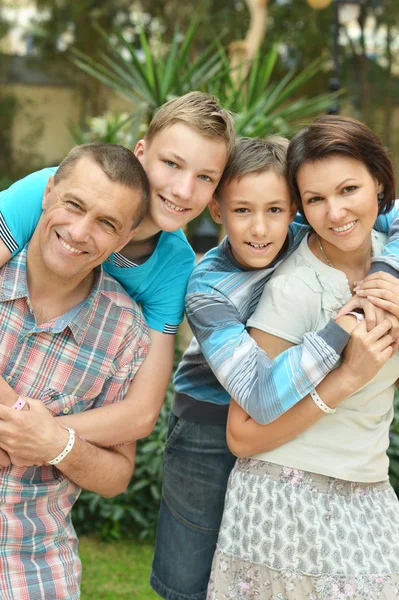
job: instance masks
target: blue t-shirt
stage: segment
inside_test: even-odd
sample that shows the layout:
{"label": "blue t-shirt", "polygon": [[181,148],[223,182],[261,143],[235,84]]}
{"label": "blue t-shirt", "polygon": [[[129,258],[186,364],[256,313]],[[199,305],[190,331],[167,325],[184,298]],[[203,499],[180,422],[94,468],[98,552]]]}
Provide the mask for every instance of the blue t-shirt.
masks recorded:
{"label": "blue t-shirt", "polygon": [[[184,308],[184,299],[188,280],[194,266],[195,255],[183,232],[179,230],[175,232],[162,232],[154,252],[144,264],[136,265],[118,253],[113,254],[104,264],[104,269],[118,281],[135,301],[141,304],[147,324],[151,328],[164,333],[174,334],[183,318]],[[22,249],[32,236],[42,212],[42,201],[44,190],[50,176],[55,174],[57,167],[52,167],[35,172],[14,184],[7,190],[0,192],[0,238],[14,255]]]}

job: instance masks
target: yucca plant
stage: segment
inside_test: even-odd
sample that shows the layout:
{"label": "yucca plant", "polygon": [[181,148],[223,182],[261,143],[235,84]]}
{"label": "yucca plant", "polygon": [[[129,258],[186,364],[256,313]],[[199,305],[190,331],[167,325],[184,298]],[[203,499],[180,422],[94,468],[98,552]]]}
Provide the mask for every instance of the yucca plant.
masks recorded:
{"label": "yucca plant", "polygon": [[118,32],[112,39],[105,37],[111,53],[101,55],[100,62],[75,51],[74,63],[81,69],[132,102],[133,108],[141,107],[141,113],[134,116],[135,120],[150,121],[155,110],[167,100],[196,89],[215,94],[224,106],[234,112],[238,135],[263,136],[271,132],[289,135],[294,131],[296,126],[308,117],[327,110],[334,102],[336,94],[324,94],[310,98],[298,96],[302,87],[318,73],[322,67],[323,59],[314,61],[301,71],[290,69],[278,82],[273,77],[279,57],[278,46],[260,52],[241,81],[235,82],[227,51],[218,38],[203,51],[195,52],[194,48],[198,46],[198,24],[194,21],[185,34],[175,31],[169,45],[159,39],[153,44],[144,31],[139,35],[140,48],[136,47],[124,39],[122,32]]}

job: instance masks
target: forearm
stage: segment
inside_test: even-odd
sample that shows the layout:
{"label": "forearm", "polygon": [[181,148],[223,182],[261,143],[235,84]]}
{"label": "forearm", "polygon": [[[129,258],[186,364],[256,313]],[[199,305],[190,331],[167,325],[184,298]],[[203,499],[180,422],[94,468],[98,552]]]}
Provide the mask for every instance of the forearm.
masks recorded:
{"label": "forearm", "polygon": [[129,483],[133,473],[135,456],[135,444],[116,449],[99,448],[82,440],[77,437],[73,450],[56,466],[60,471],[76,484],[84,489],[97,493],[105,497],[112,497],[124,492]]}
{"label": "forearm", "polygon": [[145,437],[150,434],[156,422],[165,397],[166,392],[173,366],[174,342],[175,337],[150,330],[151,342],[148,354],[135,376],[123,401],[118,403],[108,405],[85,412],[58,418],[62,425],[72,427],[82,438],[103,446],[111,446],[116,444],[129,443]]}
{"label": "forearm", "polygon": [[[260,423],[267,424],[278,418],[298,402],[320,383],[335,365],[343,348],[348,340],[348,335],[334,323],[330,323],[325,331],[306,335],[303,343],[284,352],[273,360],[263,351],[251,337],[239,319],[236,309],[227,303],[217,303],[217,298],[210,297],[204,304],[205,308],[201,309],[198,299],[194,298],[188,304],[188,317],[205,358],[219,382],[244,410]],[[208,304],[212,307],[213,321],[209,321],[210,315],[205,311]]]}
{"label": "forearm", "polygon": [[[230,408],[227,429],[227,442],[232,453],[240,457],[250,456],[257,453],[270,451],[293,439],[322,418],[328,418],[328,415],[318,408],[309,395],[307,395],[291,409],[271,424],[261,425],[247,415],[232,402]],[[357,383],[344,368],[340,367],[331,373],[317,386],[316,390],[325,403],[331,408],[335,408],[347,397],[356,391],[361,384]]]}

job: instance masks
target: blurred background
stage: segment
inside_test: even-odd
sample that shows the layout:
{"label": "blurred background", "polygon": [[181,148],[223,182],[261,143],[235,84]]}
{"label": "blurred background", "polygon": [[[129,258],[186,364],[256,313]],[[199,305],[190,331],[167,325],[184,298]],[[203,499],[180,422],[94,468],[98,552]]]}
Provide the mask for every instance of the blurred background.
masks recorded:
{"label": "blurred background", "polygon": [[121,142],[132,148],[157,107],[172,97],[195,88],[215,93],[224,105],[234,111],[239,135],[263,135],[272,132],[289,135],[305,121],[320,112],[340,111],[364,121],[375,130],[392,150],[395,164],[399,166],[399,2],[392,0],[212,0],[178,2],[174,0],[84,0],[75,3],[64,0],[0,0],[0,190],[33,169],[58,163],[75,143],[97,139]]}
{"label": "blurred background", "polygon": [[[0,190],[33,170],[57,164],[74,144],[98,140],[121,143],[132,149],[143,134],[155,110],[167,100],[196,88],[214,94],[234,113],[238,134],[251,136],[277,133],[289,136],[318,113],[340,113],[361,119],[379,134],[391,152],[397,173],[399,165],[399,1],[395,0],[189,0],[0,0]],[[136,474],[126,493],[108,501],[85,491],[74,509],[74,520],[80,533],[96,534],[107,540],[151,538],[154,533],[159,505],[163,447],[172,392],[171,388],[153,434],[139,445]],[[101,547],[83,534],[80,545],[84,563],[83,598],[154,598],[147,585],[152,543],[142,546]],[[193,223],[187,234],[198,253],[216,244],[219,234],[205,214],[203,221]],[[391,434],[391,479],[399,494],[399,405]],[[125,577],[131,562],[140,576],[139,583]],[[180,348],[185,334],[180,332]]]}

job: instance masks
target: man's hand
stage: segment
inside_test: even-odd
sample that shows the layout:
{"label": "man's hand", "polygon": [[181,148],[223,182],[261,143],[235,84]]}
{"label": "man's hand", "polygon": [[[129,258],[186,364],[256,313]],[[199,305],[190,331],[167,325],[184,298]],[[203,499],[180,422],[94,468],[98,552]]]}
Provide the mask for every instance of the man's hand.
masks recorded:
{"label": "man's hand", "polygon": [[19,466],[37,464],[41,464],[53,459],[65,448],[69,436],[68,431],[58,424],[56,420],[41,401],[28,399],[29,411],[19,411],[0,405],[0,447],[12,457],[14,457]]}

